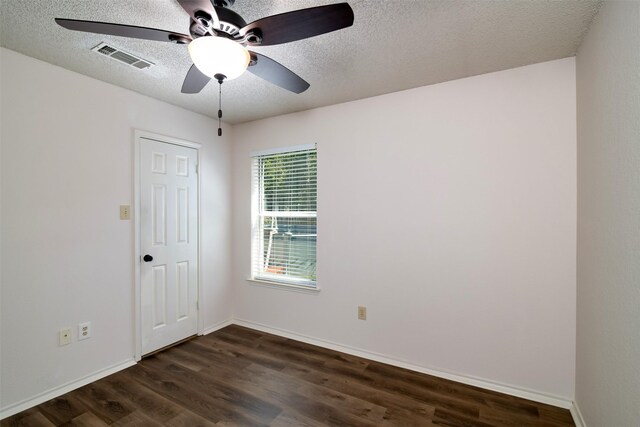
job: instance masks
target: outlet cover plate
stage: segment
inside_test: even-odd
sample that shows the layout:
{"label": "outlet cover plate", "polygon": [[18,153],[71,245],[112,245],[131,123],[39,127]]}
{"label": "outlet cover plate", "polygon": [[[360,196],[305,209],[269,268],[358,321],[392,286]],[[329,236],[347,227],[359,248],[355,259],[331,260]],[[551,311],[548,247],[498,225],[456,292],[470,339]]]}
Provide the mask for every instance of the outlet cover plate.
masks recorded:
{"label": "outlet cover plate", "polygon": [[69,328],[64,328],[59,331],[59,346],[62,346],[67,345],[71,343],[71,329]]}
{"label": "outlet cover plate", "polygon": [[91,337],[91,322],[83,322],[85,323],[80,323],[78,326],[78,341],[87,339]]}

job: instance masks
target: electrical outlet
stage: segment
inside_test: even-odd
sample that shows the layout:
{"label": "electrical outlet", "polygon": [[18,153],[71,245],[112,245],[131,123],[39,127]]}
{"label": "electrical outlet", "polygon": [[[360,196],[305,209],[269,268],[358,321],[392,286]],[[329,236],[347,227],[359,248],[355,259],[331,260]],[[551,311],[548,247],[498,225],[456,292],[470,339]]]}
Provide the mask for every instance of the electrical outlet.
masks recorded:
{"label": "electrical outlet", "polygon": [[69,328],[64,328],[66,329],[61,329],[59,332],[59,346],[62,346],[67,345],[71,343],[71,329]]}
{"label": "electrical outlet", "polygon": [[86,322],[78,325],[78,340],[83,340],[87,339],[91,337],[91,322]]}
{"label": "electrical outlet", "polygon": [[366,320],[366,314],[367,316],[366,310],[367,310],[365,306],[358,306],[358,319],[361,320]]}
{"label": "electrical outlet", "polygon": [[128,205],[120,205],[120,219],[123,220],[129,220],[130,218],[131,213],[130,212],[130,206]]}

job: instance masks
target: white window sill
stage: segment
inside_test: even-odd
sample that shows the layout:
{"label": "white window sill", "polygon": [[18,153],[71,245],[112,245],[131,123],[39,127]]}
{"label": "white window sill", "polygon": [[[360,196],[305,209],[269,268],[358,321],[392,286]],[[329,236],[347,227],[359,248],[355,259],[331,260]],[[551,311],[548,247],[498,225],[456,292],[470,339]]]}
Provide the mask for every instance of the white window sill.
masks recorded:
{"label": "white window sill", "polygon": [[282,282],[272,281],[267,280],[263,279],[253,278],[246,278],[250,285],[257,286],[267,287],[277,289],[289,291],[316,294],[321,290],[317,287],[312,287],[308,286]]}

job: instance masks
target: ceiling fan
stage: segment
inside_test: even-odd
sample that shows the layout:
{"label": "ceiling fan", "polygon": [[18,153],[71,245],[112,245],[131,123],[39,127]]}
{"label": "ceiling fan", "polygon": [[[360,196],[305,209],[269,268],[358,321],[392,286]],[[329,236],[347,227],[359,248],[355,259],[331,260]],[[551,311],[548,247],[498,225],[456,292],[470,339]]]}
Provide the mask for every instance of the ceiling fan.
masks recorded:
{"label": "ceiling fan", "polygon": [[182,44],[188,44],[189,52],[194,63],[188,71],[182,86],[181,93],[199,93],[212,78],[220,82],[238,77],[246,70],[267,81],[295,93],[301,93],[309,87],[308,83],[295,73],[276,61],[264,55],[248,50],[247,46],[265,46],[281,44],[316,36],[348,27],[353,24],[354,14],[348,2],[308,8],[265,17],[247,24],[241,16],[228,8],[234,4],[236,0],[176,0],[190,16],[190,35],[144,27],[92,21],[56,18],[56,23],[70,30]]}

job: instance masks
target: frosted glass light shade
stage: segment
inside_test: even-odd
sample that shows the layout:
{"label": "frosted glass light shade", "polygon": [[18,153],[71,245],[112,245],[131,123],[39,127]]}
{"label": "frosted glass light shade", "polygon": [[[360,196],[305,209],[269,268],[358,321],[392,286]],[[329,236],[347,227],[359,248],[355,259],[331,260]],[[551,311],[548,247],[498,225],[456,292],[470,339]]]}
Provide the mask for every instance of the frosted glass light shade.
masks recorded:
{"label": "frosted glass light shade", "polygon": [[196,39],[189,43],[188,48],[191,58],[198,69],[204,74],[212,78],[217,74],[222,74],[229,80],[239,77],[246,69],[250,59],[250,55],[246,48],[238,43],[223,37],[209,36],[204,36]]}

